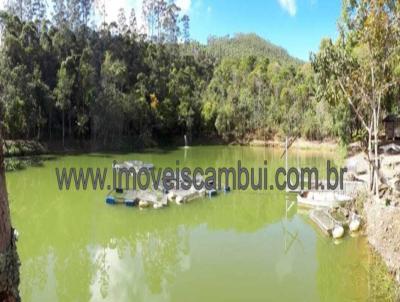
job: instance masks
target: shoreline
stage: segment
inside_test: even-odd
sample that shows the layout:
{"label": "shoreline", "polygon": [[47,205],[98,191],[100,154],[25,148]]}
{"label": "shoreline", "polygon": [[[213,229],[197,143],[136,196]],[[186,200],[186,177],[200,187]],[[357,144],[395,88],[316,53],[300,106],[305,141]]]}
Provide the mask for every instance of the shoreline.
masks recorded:
{"label": "shoreline", "polygon": [[387,206],[382,203],[378,203],[372,197],[368,197],[364,203],[364,211],[366,222],[366,226],[365,231],[368,242],[376,253],[380,255],[386,265],[389,272],[394,278],[398,285],[400,285],[400,207],[392,206]]}
{"label": "shoreline", "polygon": [[[306,140],[301,138],[295,140],[291,147],[291,148],[295,148],[303,150],[312,150],[317,151],[321,150],[330,151],[335,151],[342,148],[338,142],[333,140],[320,141],[310,140]],[[246,145],[250,146],[271,147],[276,147],[285,148],[285,142],[280,140],[252,140]]]}
{"label": "shoreline", "polygon": [[[380,175],[382,182],[379,187],[379,199],[374,196],[371,192],[365,191],[365,194],[360,195],[359,203],[357,207],[358,211],[362,213],[364,222],[364,227],[363,231],[369,244],[375,253],[380,256],[386,266],[387,270],[394,280],[398,287],[398,293],[400,296],[400,197],[399,190],[392,184],[392,180],[396,180],[398,171],[398,155],[384,153],[380,155]],[[362,179],[367,179],[368,169],[368,163],[365,152],[360,152],[354,151],[350,146],[348,153],[347,160],[347,166],[350,170],[350,172]]]}
{"label": "shoreline", "polygon": [[[176,148],[181,147],[185,144],[178,139],[175,139],[168,144],[156,143],[138,148],[126,146],[122,146],[114,148],[106,148],[90,141],[69,141],[63,148],[59,141],[48,142],[44,141],[43,142],[31,140],[6,140],[4,144],[5,158],[14,158],[28,156],[33,156],[53,154],[72,154],[98,152],[118,152],[127,153],[147,150],[157,148],[163,149],[166,148]],[[200,138],[193,141],[190,146],[224,145],[229,146],[233,146],[237,145],[244,146],[256,147],[285,148],[285,141],[275,139],[269,140],[259,140],[255,139],[248,141],[236,141],[226,142],[221,139],[215,138]],[[319,141],[298,139],[289,147],[293,149],[316,151],[332,151],[343,150],[344,147],[334,140]]]}

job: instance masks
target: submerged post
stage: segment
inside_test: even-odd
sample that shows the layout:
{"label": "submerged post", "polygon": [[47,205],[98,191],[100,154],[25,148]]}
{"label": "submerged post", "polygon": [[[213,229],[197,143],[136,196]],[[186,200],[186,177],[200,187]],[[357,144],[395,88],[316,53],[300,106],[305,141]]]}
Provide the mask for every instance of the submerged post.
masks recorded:
{"label": "submerged post", "polygon": [[[286,135],[285,144],[285,165],[286,175],[288,171],[288,138]],[[287,181],[286,182],[286,192],[288,192],[288,188]]]}

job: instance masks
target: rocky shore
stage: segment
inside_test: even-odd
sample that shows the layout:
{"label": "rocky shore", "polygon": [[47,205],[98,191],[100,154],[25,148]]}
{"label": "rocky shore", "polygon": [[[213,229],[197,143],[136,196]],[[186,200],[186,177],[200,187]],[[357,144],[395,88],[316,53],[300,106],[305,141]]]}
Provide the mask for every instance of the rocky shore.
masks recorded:
{"label": "rocky shore", "polygon": [[400,207],[396,206],[388,205],[370,198],[364,203],[364,214],[367,222],[366,227],[366,233],[368,241],[378,254],[380,254],[383,259],[396,280],[400,284]]}
{"label": "rocky shore", "polygon": [[[380,165],[379,176],[380,180],[379,191],[379,198],[367,193],[363,196],[362,201],[358,206],[362,208],[363,215],[366,223],[365,230],[368,241],[375,251],[380,255],[397,282],[400,284],[400,160],[399,147],[395,144],[390,144],[381,147],[379,157]],[[346,160],[346,165],[353,178],[368,182],[369,177],[369,166],[366,153],[357,153]]]}

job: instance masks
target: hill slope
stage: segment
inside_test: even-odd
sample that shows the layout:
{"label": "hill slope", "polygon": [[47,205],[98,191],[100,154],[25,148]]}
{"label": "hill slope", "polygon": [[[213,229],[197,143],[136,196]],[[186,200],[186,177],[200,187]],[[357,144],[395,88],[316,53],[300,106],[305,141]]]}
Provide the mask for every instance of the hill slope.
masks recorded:
{"label": "hill slope", "polygon": [[208,39],[207,48],[206,46],[208,52],[215,57],[221,59],[225,57],[238,58],[245,56],[253,55],[257,57],[267,57],[272,61],[283,62],[296,65],[303,63],[300,59],[295,58],[289,55],[287,51],[283,48],[275,45],[253,33],[249,34],[242,34],[238,33],[231,37],[227,36],[223,37],[215,37],[213,36]]}

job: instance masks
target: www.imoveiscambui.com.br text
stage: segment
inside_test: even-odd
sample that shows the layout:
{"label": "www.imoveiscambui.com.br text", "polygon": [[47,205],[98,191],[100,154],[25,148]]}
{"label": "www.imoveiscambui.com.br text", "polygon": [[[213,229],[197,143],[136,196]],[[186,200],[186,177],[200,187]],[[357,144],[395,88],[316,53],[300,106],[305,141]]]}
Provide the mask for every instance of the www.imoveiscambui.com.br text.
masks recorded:
{"label": "www.imoveiscambui.com.br text", "polygon": [[[84,168],[64,167],[55,169],[57,183],[59,190],[68,190],[72,189],[79,190],[108,190],[120,188],[135,190],[160,189],[169,190],[173,188],[187,190],[193,187],[198,190],[204,189],[219,189],[228,186],[233,190],[246,190],[250,188],[255,191],[266,190],[301,190],[314,188],[324,190],[330,190],[343,189],[343,178],[347,168],[336,168],[327,160],[325,173],[320,173],[316,167],[291,168],[277,167],[271,177],[266,160],[261,167],[244,167],[239,159],[235,167],[211,167],[205,168],[197,167],[193,168],[185,167],[180,168],[177,160],[176,167],[156,168],[143,167],[139,168],[117,168],[115,160],[109,173],[109,168],[96,168],[92,167]],[[320,178],[326,180],[324,183],[320,182]],[[111,183],[109,178],[111,173]]]}

